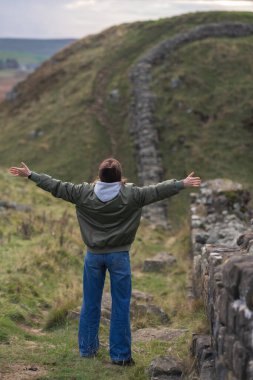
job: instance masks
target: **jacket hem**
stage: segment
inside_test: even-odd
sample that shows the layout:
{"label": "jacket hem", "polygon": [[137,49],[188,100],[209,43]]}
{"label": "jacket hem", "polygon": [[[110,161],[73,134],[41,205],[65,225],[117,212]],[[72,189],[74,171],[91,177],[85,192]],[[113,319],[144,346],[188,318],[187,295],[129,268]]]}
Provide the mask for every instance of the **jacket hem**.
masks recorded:
{"label": "jacket hem", "polygon": [[131,246],[131,244],[126,244],[128,245],[124,245],[115,247],[107,247],[103,248],[95,247],[93,248],[86,246],[88,251],[92,253],[106,253],[119,252],[119,253],[123,251],[129,251]]}

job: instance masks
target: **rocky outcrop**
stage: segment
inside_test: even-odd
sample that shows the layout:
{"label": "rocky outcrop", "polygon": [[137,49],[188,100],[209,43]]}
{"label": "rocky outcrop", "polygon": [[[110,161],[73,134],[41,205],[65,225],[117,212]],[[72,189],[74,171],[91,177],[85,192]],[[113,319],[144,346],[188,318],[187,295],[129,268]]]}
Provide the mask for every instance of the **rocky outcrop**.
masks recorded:
{"label": "rocky outcrop", "polygon": [[151,328],[145,328],[139,329],[133,332],[132,337],[133,335],[133,341],[140,341],[144,342],[152,340],[170,341],[173,339],[178,337],[183,334],[188,330],[186,329],[174,329],[166,327],[158,327],[154,328],[149,327]]}
{"label": "rocky outcrop", "polygon": [[[132,321],[141,319],[142,317],[155,320],[162,324],[168,324],[170,321],[170,319],[166,312],[160,307],[154,303],[150,303],[150,300],[147,295],[143,292],[145,298],[140,298],[140,293],[141,292],[137,291],[137,299],[135,296],[135,292],[133,289],[130,308],[131,319],[134,320]],[[111,314],[111,298],[110,294],[105,292],[102,299],[101,318],[103,323],[108,324],[110,320]]]}
{"label": "rocky outcrop", "polygon": [[[159,142],[159,137],[155,125],[155,97],[150,88],[150,84],[152,76],[152,67],[161,63],[164,59],[168,59],[169,55],[175,50],[186,44],[199,40],[211,37],[229,37],[233,38],[251,35],[253,34],[253,24],[231,23],[214,23],[199,26],[187,32],[179,34],[162,42],[151,49],[143,56],[139,60],[132,68],[130,72],[130,79],[133,85],[133,100],[130,109],[130,131],[133,136],[135,147],[138,174],[141,185],[150,185],[161,181],[164,173],[161,156],[158,148]],[[164,227],[168,227],[167,209],[165,200],[145,207],[142,214],[153,223]],[[173,81],[172,87],[177,85],[177,81]]]}
{"label": "rocky outcrop", "polygon": [[[160,324],[167,325],[170,321],[170,319],[166,312],[159,306],[153,303],[152,302],[153,297],[149,294],[142,292],[138,290],[133,290],[132,293],[130,309],[131,318],[133,321],[137,320],[137,321],[143,318],[157,323],[158,321]],[[106,325],[110,325],[111,311],[111,295],[107,292],[103,293],[101,308],[101,322]],[[78,309],[68,311],[68,319],[79,319],[80,315],[80,306]]]}
{"label": "rocky outcrop", "polygon": [[28,205],[23,204],[19,204],[15,202],[7,201],[3,200],[2,202],[0,199],[0,213],[3,210],[8,209],[12,209],[17,211],[30,212],[32,209],[32,207]]}
{"label": "rocky outcrop", "polygon": [[195,356],[197,360],[197,368],[199,375],[200,380],[216,380],[214,368],[214,355],[212,347],[211,336],[194,334],[193,336],[191,349],[193,356]]}
{"label": "rocky outcrop", "polygon": [[163,272],[168,270],[175,264],[176,260],[176,259],[173,255],[166,252],[162,252],[157,254],[153,257],[145,260],[144,262],[143,269],[144,272]]}
{"label": "rocky outcrop", "polygon": [[191,237],[194,266],[194,277],[193,275],[194,292],[196,296],[201,296],[202,286],[200,280],[200,273],[204,271],[204,268],[208,268],[208,251],[213,249],[217,251],[222,251],[224,256],[226,252],[239,252],[240,248],[236,245],[238,237],[247,229],[247,222],[251,218],[251,213],[247,206],[250,199],[250,195],[248,191],[242,188],[242,185],[227,179],[216,179],[205,182],[201,186],[200,192],[191,194],[192,203],[191,204]]}
{"label": "rocky outcrop", "polygon": [[[252,253],[253,241],[253,232],[247,221],[253,216],[248,208],[249,194],[241,185],[228,180],[218,180],[204,182],[199,194],[192,194],[191,212],[193,269],[193,287],[195,296],[203,298],[210,327],[211,344],[208,351],[215,367],[215,379],[248,380],[253,379],[253,346],[252,342],[253,328],[253,257]],[[201,363],[199,365],[200,374],[202,369]]]}
{"label": "rocky outcrop", "polygon": [[175,358],[170,355],[166,356],[161,356],[154,358],[150,365],[148,369],[148,372],[151,378],[151,380],[178,380],[182,378],[183,371],[182,366],[182,364]]}

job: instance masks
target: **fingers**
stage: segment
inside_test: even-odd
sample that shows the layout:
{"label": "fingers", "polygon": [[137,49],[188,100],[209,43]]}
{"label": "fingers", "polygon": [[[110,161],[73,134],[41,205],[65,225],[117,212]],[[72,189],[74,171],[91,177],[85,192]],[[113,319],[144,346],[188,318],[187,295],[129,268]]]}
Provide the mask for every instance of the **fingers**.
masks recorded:
{"label": "fingers", "polygon": [[17,176],[28,177],[31,173],[30,169],[27,166],[24,162],[21,162],[21,167],[12,167],[8,169],[10,174]]}
{"label": "fingers", "polygon": [[27,165],[23,162],[21,162],[21,164],[24,168],[28,169]]}
{"label": "fingers", "polygon": [[190,181],[190,185],[194,187],[199,187],[201,182],[199,179],[198,180]]}
{"label": "fingers", "polygon": [[189,182],[193,183],[197,182],[195,183],[199,183],[201,181],[200,178],[201,177],[193,177],[189,179]]}
{"label": "fingers", "polygon": [[11,174],[15,175],[19,175],[19,173],[20,173],[18,169],[14,168],[10,168],[9,171]]}
{"label": "fingers", "polygon": [[193,177],[194,172],[192,172],[185,180],[184,182],[187,187],[199,187],[201,183],[201,181],[200,177]]}
{"label": "fingers", "polygon": [[12,167],[8,170],[17,171],[22,170],[24,169],[16,167]]}
{"label": "fingers", "polygon": [[24,176],[25,174],[24,170],[25,170],[24,168],[12,167],[10,168],[9,169],[9,173],[13,174],[11,175],[20,176]]}
{"label": "fingers", "polygon": [[11,168],[9,168],[9,172],[15,172],[19,169],[13,167]]}
{"label": "fingers", "polygon": [[20,176],[18,175],[20,174],[16,173],[11,172],[12,175],[15,176]]}

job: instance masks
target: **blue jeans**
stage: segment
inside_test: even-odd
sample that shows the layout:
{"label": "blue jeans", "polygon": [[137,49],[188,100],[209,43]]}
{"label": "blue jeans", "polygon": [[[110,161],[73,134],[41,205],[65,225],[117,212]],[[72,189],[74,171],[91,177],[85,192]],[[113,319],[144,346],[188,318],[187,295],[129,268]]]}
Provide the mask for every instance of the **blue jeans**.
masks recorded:
{"label": "blue jeans", "polygon": [[90,356],[95,354],[99,348],[99,327],[101,311],[101,303],[104,284],[107,268],[110,274],[112,304],[109,341],[110,345],[110,355],[111,359],[116,361],[127,360],[131,358],[131,339],[130,316],[131,282],[131,271],[129,254],[128,250],[123,252],[117,252],[100,254],[96,254],[89,252],[85,255],[84,261],[83,284],[83,302],[79,322],[78,339],[80,356]]}

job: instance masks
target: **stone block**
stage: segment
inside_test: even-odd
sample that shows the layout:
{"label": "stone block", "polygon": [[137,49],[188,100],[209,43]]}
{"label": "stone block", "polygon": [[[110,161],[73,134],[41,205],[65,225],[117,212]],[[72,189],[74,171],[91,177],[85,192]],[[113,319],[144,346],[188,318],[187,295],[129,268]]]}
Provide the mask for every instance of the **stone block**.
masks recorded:
{"label": "stone block", "polygon": [[147,316],[154,316],[158,318],[161,323],[167,324],[170,320],[169,316],[167,314],[163,309],[158,306],[154,304],[150,304],[138,303],[136,301],[132,301],[134,302],[131,302],[131,308],[130,313],[131,311],[131,317],[134,319]]}
{"label": "stone block", "polygon": [[220,295],[219,296],[217,300],[218,311],[219,317],[220,322],[224,325],[228,324],[227,323],[227,319],[228,301],[228,294],[226,290],[227,289],[221,289]]}
{"label": "stone block", "polygon": [[143,271],[146,272],[162,272],[167,270],[171,268],[174,263],[176,262],[176,258],[172,255],[168,253],[164,252],[165,253],[161,252],[162,253],[159,253],[153,257],[144,261]]}
{"label": "stone block", "polygon": [[200,358],[203,350],[211,347],[211,336],[209,335],[207,335],[193,334],[192,338],[191,349],[192,355],[197,357]]}
{"label": "stone block", "polygon": [[247,231],[247,232],[239,236],[238,240],[237,238],[237,243],[242,249],[246,249],[248,251],[251,246],[253,242],[253,231]]}
{"label": "stone block", "polygon": [[236,322],[237,317],[237,313],[234,307],[233,308],[233,303],[229,302],[231,303],[228,303],[227,314],[227,324],[228,332],[231,333],[235,333],[236,329],[236,325],[237,321]]}
{"label": "stone block", "polygon": [[241,298],[245,298],[248,308],[253,311],[253,261],[251,264],[247,261],[242,269],[241,277],[239,287],[239,293]]}
{"label": "stone block", "polygon": [[149,375],[153,377],[164,376],[164,375],[169,376],[173,376],[176,378],[180,379],[183,373],[182,365],[181,364],[178,360],[171,356],[159,356],[155,358],[154,358],[151,363],[148,369],[148,371]]}
{"label": "stone block", "polygon": [[243,347],[239,341],[235,341],[233,345],[233,362],[232,360],[233,366],[233,370],[237,379],[238,380],[245,380],[248,362],[248,351]]}
{"label": "stone block", "polygon": [[224,359],[221,355],[219,358],[215,360],[215,370],[216,376],[218,380],[226,380],[226,376],[228,372],[228,371],[225,364]]}
{"label": "stone block", "polygon": [[201,370],[205,364],[206,363],[214,360],[214,356],[213,351],[209,346],[208,348],[204,348],[201,353],[201,356],[199,362],[199,367]]}
{"label": "stone block", "polygon": [[197,235],[196,233],[195,240],[196,243],[204,244],[206,243],[209,237],[209,236],[210,235],[205,232],[201,233],[200,231]]}
{"label": "stone block", "polygon": [[151,294],[141,291],[134,289],[132,291],[132,299],[136,300],[137,301],[152,301],[153,297]]}
{"label": "stone block", "polygon": [[237,379],[232,371],[228,371],[226,375],[226,380],[237,380]]}
{"label": "stone block", "polygon": [[250,380],[253,379],[253,359],[249,361],[247,365],[246,374],[246,380]]}
{"label": "stone block", "polygon": [[229,259],[223,266],[223,281],[224,285],[235,299],[239,298],[239,286],[241,273],[249,266],[253,265],[253,256],[240,256],[236,255],[236,256],[229,258]]}
{"label": "stone block", "polygon": [[222,326],[221,326],[218,331],[217,344],[217,352],[218,356],[222,356],[224,353],[224,342],[227,331],[226,327]]}
{"label": "stone block", "polygon": [[236,334],[240,337],[242,337],[242,333],[249,330],[252,326],[253,320],[253,312],[249,310],[246,304],[245,300],[240,299],[233,301],[232,306],[236,312],[236,330],[235,328]]}
{"label": "stone block", "polygon": [[204,362],[202,366],[199,374],[200,380],[216,380],[215,370],[214,365],[214,360],[209,360],[205,362]]}
{"label": "stone block", "polygon": [[253,338],[252,340],[253,332],[253,325],[252,321],[249,321],[247,325],[243,328],[240,331],[238,335],[239,335],[241,341],[245,348],[250,351],[252,356],[253,351]]}
{"label": "stone block", "polygon": [[174,339],[184,334],[187,330],[185,329],[173,329],[166,327],[160,327],[156,328],[145,328],[139,329],[133,332],[132,334],[132,338],[134,342],[145,342],[153,340],[162,341],[167,341],[169,342]]}
{"label": "stone block", "polygon": [[225,335],[224,340],[224,350],[223,354],[224,360],[226,364],[227,368],[231,368],[232,370],[233,366],[232,364],[233,362],[233,347],[235,340],[235,336],[233,335]]}

